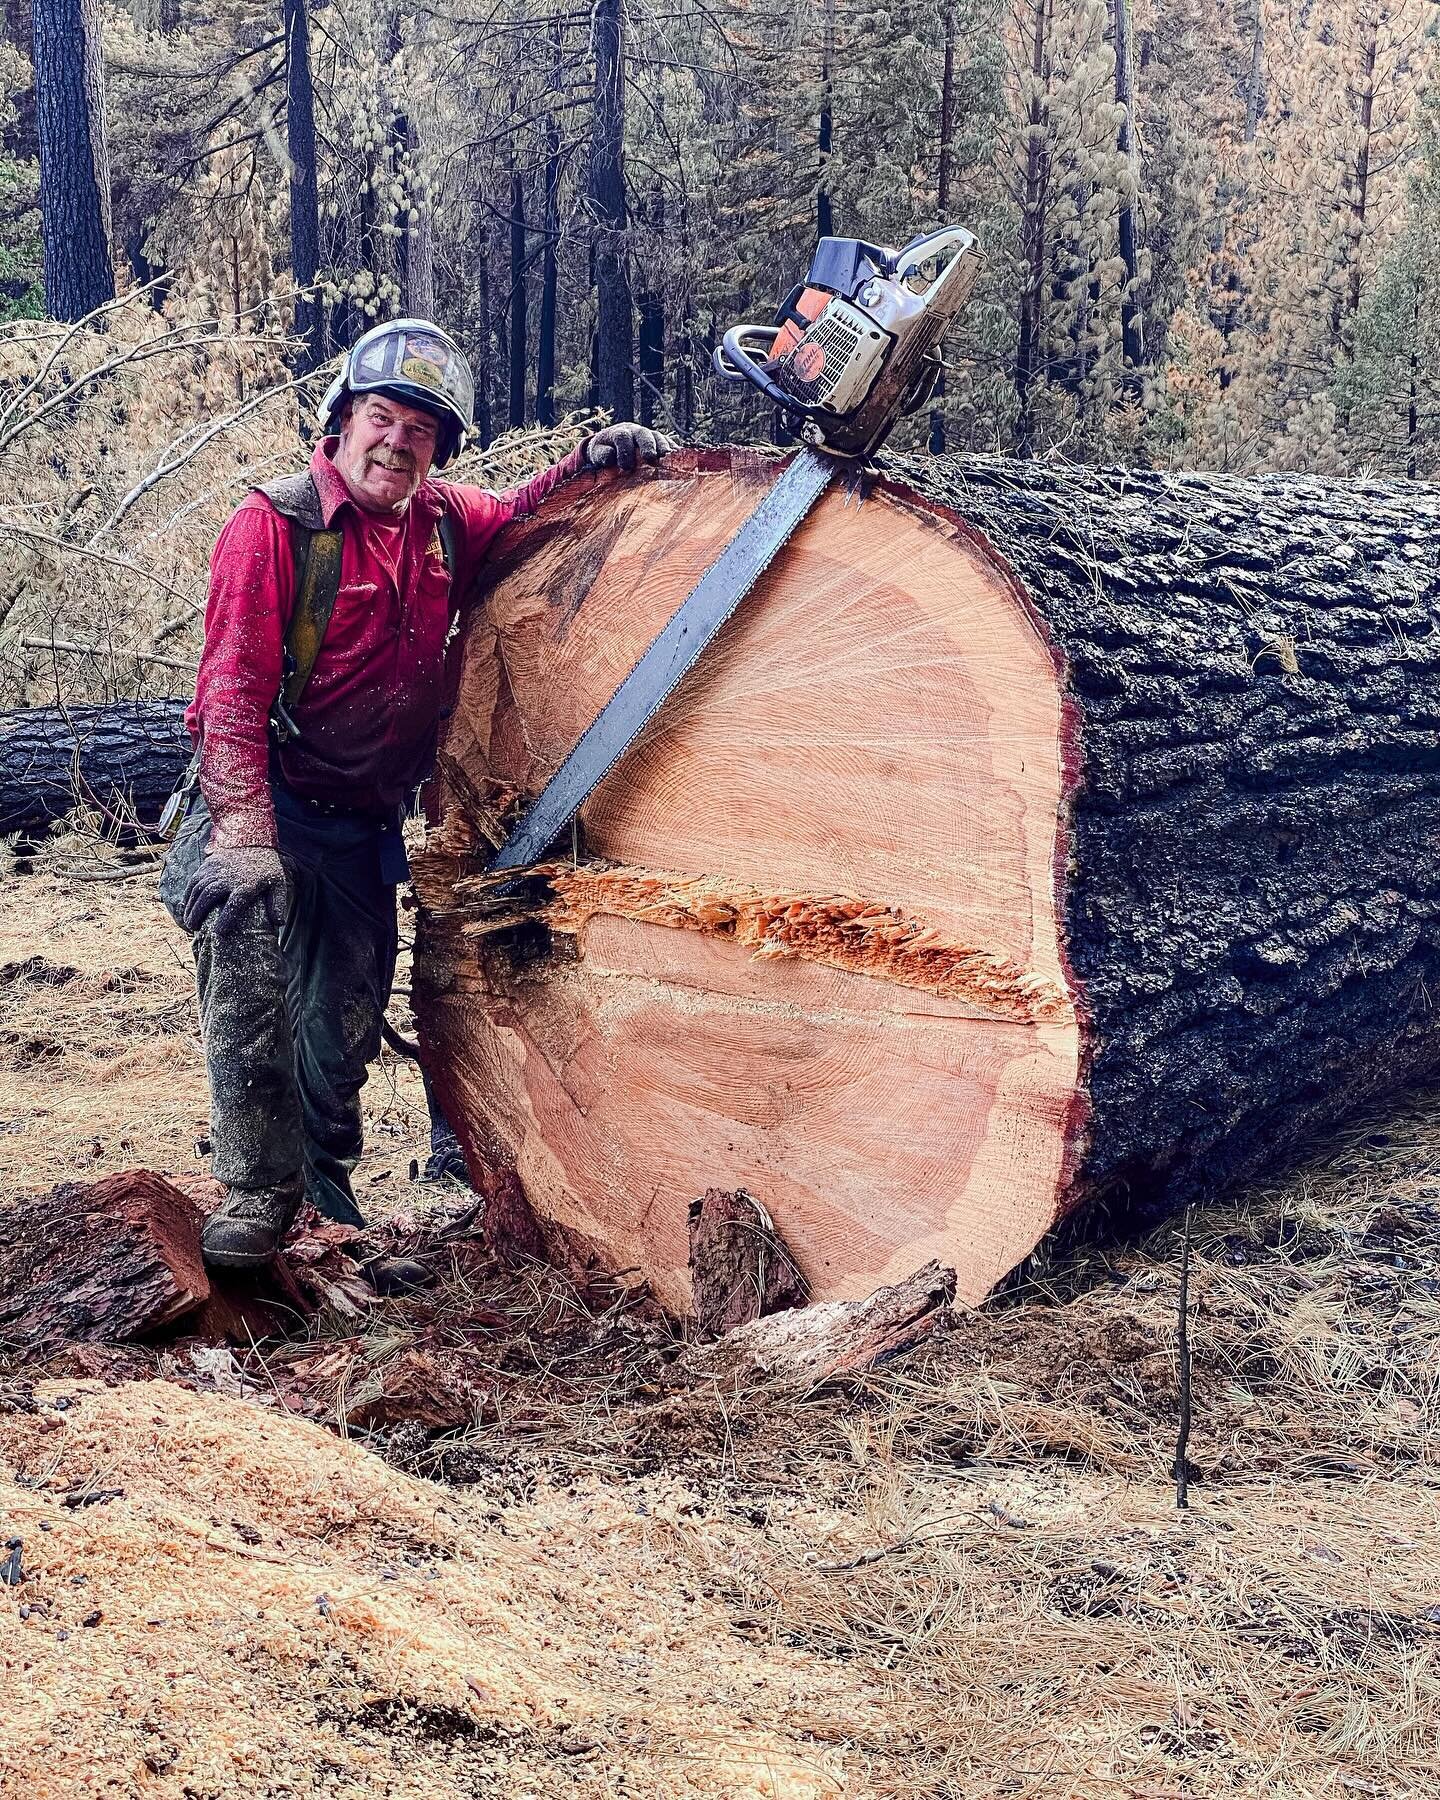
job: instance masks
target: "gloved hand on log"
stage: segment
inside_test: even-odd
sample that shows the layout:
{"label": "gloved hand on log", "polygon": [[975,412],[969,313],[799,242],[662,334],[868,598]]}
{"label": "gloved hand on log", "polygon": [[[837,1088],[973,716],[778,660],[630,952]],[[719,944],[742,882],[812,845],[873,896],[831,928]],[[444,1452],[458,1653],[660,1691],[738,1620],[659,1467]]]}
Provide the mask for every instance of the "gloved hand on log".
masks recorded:
{"label": "gloved hand on log", "polygon": [[624,422],[606,427],[593,436],[586,447],[587,459],[591,467],[597,469],[615,465],[624,473],[632,473],[639,462],[656,463],[666,453],[675,447],[672,441],[662,434],[636,423]]}
{"label": "gloved hand on log", "polygon": [[210,914],[219,908],[213,929],[217,936],[227,936],[240,928],[250,908],[258,903],[277,932],[283,924],[289,903],[288,885],[281,859],[274,848],[261,845],[208,850],[189,884],[181,906],[181,923],[193,934]]}

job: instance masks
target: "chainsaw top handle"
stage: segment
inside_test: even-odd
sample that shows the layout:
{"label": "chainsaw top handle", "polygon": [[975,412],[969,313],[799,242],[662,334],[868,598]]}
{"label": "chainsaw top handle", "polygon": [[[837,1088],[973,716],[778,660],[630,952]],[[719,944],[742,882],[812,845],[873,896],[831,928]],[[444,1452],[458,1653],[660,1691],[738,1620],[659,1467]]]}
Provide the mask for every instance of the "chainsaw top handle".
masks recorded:
{"label": "chainsaw top handle", "polygon": [[764,366],[780,333],[780,327],[743,323],[727,330],[720,345],[713,352],[712,362],[716,373],[726,380],[746,380],[763,392],[774,404],[788,411],[795,410],[795,399],[775,382]]}

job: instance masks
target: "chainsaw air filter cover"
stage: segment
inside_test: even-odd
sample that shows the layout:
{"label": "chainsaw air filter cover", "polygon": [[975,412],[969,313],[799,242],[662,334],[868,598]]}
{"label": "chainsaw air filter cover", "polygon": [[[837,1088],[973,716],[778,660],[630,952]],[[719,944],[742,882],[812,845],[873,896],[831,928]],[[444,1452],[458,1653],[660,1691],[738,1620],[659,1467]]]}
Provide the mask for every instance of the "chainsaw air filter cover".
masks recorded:
{"label": "chainsaw air filter cover", "polygon": [[861,403],[870,389],[875,362],[893,344],[893,337],[875,326],[865,314],[846,300],[832,299],[791,350],[771,365],[777,383],[800,404],[842,414]]}

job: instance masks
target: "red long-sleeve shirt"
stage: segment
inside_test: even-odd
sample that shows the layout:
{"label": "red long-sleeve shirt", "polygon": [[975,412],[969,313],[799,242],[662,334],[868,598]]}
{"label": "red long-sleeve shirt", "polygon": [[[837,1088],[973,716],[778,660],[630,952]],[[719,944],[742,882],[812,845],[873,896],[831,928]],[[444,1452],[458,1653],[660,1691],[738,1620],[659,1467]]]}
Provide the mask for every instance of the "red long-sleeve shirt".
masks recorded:
{"label": "red long-sleeve shirt", "polygon": [[[584,466],[584,446],[520,486],[499,494],[473,486],[425,481],[397,522],[379,518],[355,504],[332,460],[336,439],[319,444],[310,463],[326,527],[343,529],[341,576],[335,607],[314,667],[293,715],[300,735],[278,751],[281,777],[303,797],[381,814],[395,807],[430,770],[437,736],[445,643],[457,606],[494,537],[510,520],[531,514],[549,492]],[[199,784],[215,825],[212,842],[217,848],[276,843],[269,778],[272,744],[267,719],[281,686],[285,637],[295,601],[296,583],[287,522],[264,495],[253,491],[225,524],[213,552],[202,655],[187,724],[200,753]],[[443,512],[452,519],[457,562],[453,581],[444,564],[436,525]]]}

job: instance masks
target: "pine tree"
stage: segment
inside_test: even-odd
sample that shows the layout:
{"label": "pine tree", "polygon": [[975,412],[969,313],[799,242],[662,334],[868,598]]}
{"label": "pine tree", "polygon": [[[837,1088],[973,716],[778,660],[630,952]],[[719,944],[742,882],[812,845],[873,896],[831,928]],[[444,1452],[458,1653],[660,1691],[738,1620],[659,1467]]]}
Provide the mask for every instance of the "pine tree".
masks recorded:
{"label": "pine tree", "polygon": [[1379,267],[1403,226],[1406,189],[1421,141],[1417,98],[1429,77],[1432,55],[1429,0],[1324,0],[1298,22],[1270,14],[1266,36],[1277,48],[1270,66],[1279,102],[1260,127],[1259,142],[1268,155],[1268,187],[1252,259],[1252,285],[1268,297],[1254,355],[1246,374],[1267,459],[1280,466],[1329,469],[1343,467],[1347,421],[1336,405],[1337,377],[1354,354],[1357,323]]}
{"label": "pine tree", "polygon": [[46,308],[55,317],[77,320],[115,296],[111,246],[111,199],[99,9],[94,0],[33,0],[34,59]]}

